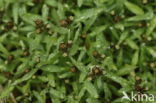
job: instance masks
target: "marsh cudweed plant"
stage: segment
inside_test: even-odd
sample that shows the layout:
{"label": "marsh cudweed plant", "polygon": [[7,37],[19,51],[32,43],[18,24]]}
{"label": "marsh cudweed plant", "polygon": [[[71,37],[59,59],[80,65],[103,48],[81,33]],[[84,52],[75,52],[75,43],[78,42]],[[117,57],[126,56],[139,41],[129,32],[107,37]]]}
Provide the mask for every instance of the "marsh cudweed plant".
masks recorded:
{"label": "marsh cudweed plant", "polygon": [[156,0],[0,0],[0,103],[27,103],[123,103],[122,95],[122,91],[125,90],[124,96],[130,102],[138,101],[143,102],[149,102],[154,100],[152,95],[155,95],[156,75],[156,27],[156,7],[155,9]]}

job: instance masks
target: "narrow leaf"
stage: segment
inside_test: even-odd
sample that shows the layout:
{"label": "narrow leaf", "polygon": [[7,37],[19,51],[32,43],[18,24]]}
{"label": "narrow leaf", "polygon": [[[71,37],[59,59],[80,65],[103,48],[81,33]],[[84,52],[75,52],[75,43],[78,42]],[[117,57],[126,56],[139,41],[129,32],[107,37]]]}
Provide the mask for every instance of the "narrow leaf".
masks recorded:
{"label": "narrow leaf", "polygon": [[143,15],[144,13],[143,9],[139,7],[139,6],[128,1],[127,2],[126,0],[125,5],[127,8],[129,10],[133,13],[137,15]]}
{"label": "narrow leaf", "polygon": [[98,98],[98,94],[96,89],[93,84],[87,81],[85,83],[85,89],[89,92],[92,97],[97,98]]}

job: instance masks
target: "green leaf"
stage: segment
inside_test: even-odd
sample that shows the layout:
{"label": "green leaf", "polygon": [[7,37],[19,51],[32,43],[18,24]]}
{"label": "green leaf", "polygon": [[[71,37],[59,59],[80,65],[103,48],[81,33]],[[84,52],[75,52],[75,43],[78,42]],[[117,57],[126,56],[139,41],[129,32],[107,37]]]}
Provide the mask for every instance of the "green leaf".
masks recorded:
{"label": "green leaf", "polygon": [[112,95],[108,84],[106,83],[104,83],[104,87],[105,99],[107,99],[111,98]]}
{"label": "green leaf", "polygon": [[18,24],[18,20],[19,14],[18,16],[19,10],[18,12],[19,8],[19,4],[17,3],[16,2],[13,6],[13,10],[12,8],[13,12],[13,18],[15,23]]}
{"label": "green leaf", "polygon": [[148,47],[147,50],[153,57],[156,57],[156,50],[155,50],[152,48]]}
{"label": "green leaf", "polygon": [[86,54],[86,50],[84,49],[82,49],[79,56],[77,61],[80,62],[81,62],[81,61],[85,55]]}
{"label": "green leaf", "polygon": [[10,96],[11,91],[14,89],[14,86],[10,85],[5,88],[4,89],[0,94],[0,99],[2,99],[6,97]]}
{"label": "green leaf", "polygon": [[156,27],[156,17],[154,17],[150,22],[150,24],[147,28],[146,34],[148,37],[151,33],[152,35],[152,33]]}
{"label": "green leaf", "polygon": [[45,65],[47,66],[43,66],[42,69],[43,71],[52,72],[62,72],[66,70],[66,68],[64,67],[59,66],[55,65]]}
{"label": "green leaf", "polygon": [[84,88],[83,87],[80,91],[78,96],[79,100],[85,95],[85,93],[86,89]]}
{"label": "green leaf", "polygon": [[87,9],[83,11],[81,12],[83,13],[78,14],[76,17],[75,21],[77,22],[85,20],[92,17],[96,16],[102,12],[103,10],[103,8],[93,8],[91,9]]}
{"label": "green leaf", "polygon": [[136,66],[130,65],[126,65],[122,67],[118,70],[117,75],[121,76],[129,74],[134,70],[136,69]]}
{"label": "green leaf", "polygon": [[45,0],[45,3],[50,6],[55,7],[59,6],[58,5],[58,2],[55,0]]}
{"label": "green leaf", "polygon": [[132,58],[132,65],[137,65],[139,57],[139,51],[137,50],[134,54]]}
{"label": "green leaf", "polygon": [[47,79],[48,77],[49,84],[50,86],[55,87],[56,85],[55,78],[56,77],[51,74],[48,74]]}
{"label": "green leaf", "polygon": [[32,70],[27,74],[23,76],[23,77],[14,81],[13,85],[16,85],[20,83],[29,79],[36,73],[38,69],[34,69]]}
{"label": "green leaf", "polygon": [[23,20],[24,21],[29,24],[34,25],[35,25],[34,21],[38,19],[42,20],[44,19],[40,16],[35,14],[29,13],[25,13],[27,14],[23,14],[21,17]]}
{"label": "green leaf", "polygon": [[0,51],[4,53],[5,55],[9,55],[9,53],[7,49],[2,45],[4,44],[0,44]]}
{"label": "green leaf", "polygon": [[42,16],[45,21],[48,19],[49,11],[49,9],[47,5],[45,3],[42,8]]}
{"label": "green leaf", "polygon": [[127,18],[127,21],[137,21],[148,20],[152,19],[154,15],[153,12],[149,12],[143,15],[139,15]]}
{"label": "green leaf", "polygon": [[44,95],[39,95],[41,94],[35,91],[33,91],[34,96],[37,98],[38,102],[39,103],[45,103],[45,97],[44,99],[45,95],[43,96]]}
{"label": "green leaf", "polygon": [[19,28],[19,31],[24,32],[28,32],[35,31],[35,27],[30,25],[28,26],[26,26]]}
{"label": "green leaf", "polygon": [[29,81],[21,88],[23,89],[21,89],[23,94],[31,92],[30,91],[30,82]]}
{"label": "green leaf", "polygon": [[102,31],[106,30],[107,26],[105,25],[101,25],[103,26],[99,26],[92,29],[94,30],[90,33],[90,36],[95,36],[99,33],[104,32]]}
{"label": "green leaf", "polygon": [[0,0],[0,8],[4,8],[5,4],[4,5],[4,0]]}
{"label": "green leaf", "polygon": [[137,15],[143,15],[144,13],[143,9],[139,7],[139,6],[128,1],[126,1],[125,3],[125,7],[126,6],[128,10]]}
{"label": "green leaf", "polygon": [[133,40],[127,39],[126,42],[132,49],[138,49],[139,47],[138,46]]}
{"label": "green leaf", "polygon": [[74,75],[70,72],[69,72],[59,75],[59,78],[63,79],[64,78],[68,78],[73,76]]}
{"label": "green leaf", "polygon": [[86,79],[87,74],[85,73],[81,73],[79,77],[79,81],[80,83],[84,82],[85,77]]}
{"label": "green leaf", "polygon": [[119,52],[117,60],[117,63],[119,66],[122,65],[123,59],[122,60],[123,56],[123,50],[122,48]]}
{"label": "green leaf", "polygon": [[85,85],[84,83],[85,88],[90,94],[92,97],[97,98],[98,98],[98,93],[96,89],[92,83],[88,81],[85,81]]}
{"label": "green leaf", "polygon": [[128,36],[128,32],[123,32],[120,37],[119,42],[118,40],[118,45],[122,43],[127,37]]}
{"label": "green leaf", "polygon": [[128,81],[125,79],[121,77],[116,75],[113,73],[107,73],[105,76],[110,79],[116,82],[117,83],[118,83],[123,87],[128,87]]}
{"label": "green leaf", "polygon": [[77,61],[71,57],[70,58],[71,61],[81,72],[86,73],[87,72],[85,68],[86,68],[82,63]]}
{"label": "green leaf", "polygon": [[92,24],[93,25],[97,18],[97,16],[94,16],[85,22],[86,26],[84,28],[84,32],[86,32],[90,29],[88,28],[91,28]]}
{"label": "green leaf", "polygon": [[57,98],[64,98],[64,94],[62,92],[51,88],[49,92],[51,95]]}
{"label": "green leaf", "polygon": [[69,55],[72,56],[76,54],[78,52],[79,48],[78,44],[76,43],[74,44],[73,44],[71,49],[70,50]]}
{"label": "green leaf", "polygon": [[1,75],[0,76],[0,84],[1,84],[7,81],[7,78],[5,76]]}
{"label": "green leaf", "polygon": [[77,0],[77,3],[79,7],[81,7],[83,3],[83,0]]}

